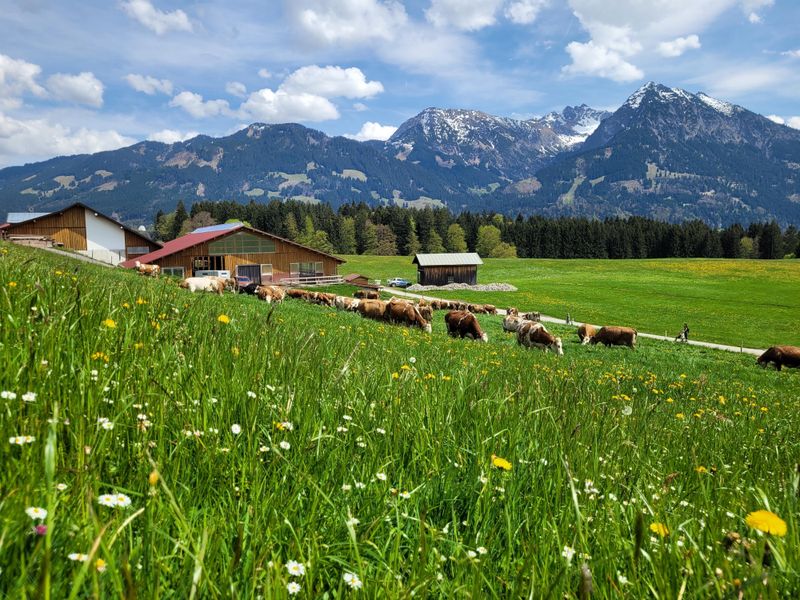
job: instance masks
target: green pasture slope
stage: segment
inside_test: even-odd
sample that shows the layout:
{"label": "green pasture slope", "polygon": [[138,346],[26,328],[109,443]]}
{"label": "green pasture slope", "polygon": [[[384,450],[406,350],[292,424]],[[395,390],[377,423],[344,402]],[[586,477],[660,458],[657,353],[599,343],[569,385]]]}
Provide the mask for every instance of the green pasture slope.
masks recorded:
{"label": "green pasture slope", "polygon": [[[643,332],[676,336],[684,323],[688,321],[693,339],[756,348],[780,344],[800,345],[800,330],[797,326],[800,309],[800,260],[769,261],[704,259],[609,260],[486,259],[479,268],[478,283],[511,283],[519,289],[513,293],[444,292],[435,294],[444,298],[491,303],[503,308],[511,306],[564,318],[568,311],[574,320],[599,324],[632,326]],[[394,277],[404,277],[416,282],[416,268],[409,257],[349,256],[340,269],[342,274],[357,272],[385,281]]]}
{"label": "green pasture slope", "polygon": [[[0,484],[0,596],[16,598],[176,598],[286,598],[291,580],[300,585],[299,598],[389,597],[578,598],[583,563],[593,579],[592,598],[774,598],[800,595],[800,534],[797,461],[800,454],[800,372],[757,369],[753,357],[643,340],[640,349],[581,347],[565,328],[564,357],[518,348],[496,317],[480,317],[491,338],[488,344],[447,338],[439,312],[431,334],[364,320],[356,315],[290,300],[274,308],[252,297],[190,294],[166,279],[155,280],[22,248],[0,245],[0,379],[3,445]],[[760,535],[744,522],[748,512],[768,508],[787,522],[786,536]],[[112,492],[130,497],[130,506],[105,507],[97,499]],[[305,575],[292,578],[285,566],[290,559],[304,564]],[[343,575],[356,573],[364,589],[350,591]],[[25,514],[33,506],[49,511],[41,523]],[[510,472],[493,466],[492,454],[510,461]],[[33,436],[29,444],[4,443],[13,436]],[[91,554],[86,562],[69,559],[71,552]],[[727,547],[721,542],[729,532],[741,538]]]}

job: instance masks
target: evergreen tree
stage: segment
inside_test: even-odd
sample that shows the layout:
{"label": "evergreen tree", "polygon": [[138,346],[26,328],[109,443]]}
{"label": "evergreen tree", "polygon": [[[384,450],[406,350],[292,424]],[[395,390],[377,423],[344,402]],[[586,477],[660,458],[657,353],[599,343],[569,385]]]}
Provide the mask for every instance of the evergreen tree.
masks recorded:
{"label": "evergreen tree", "polygon": [[299,231],[297,223],[295,216],[293,212],[289,212],[286,216],[284,223],[284,229],[286,238],[293,241],[298,239],[299,235]]}
{"label": "evergreen tree", "polygon": [[467,246],[465,238],[465,230],[457,223],[453,223],[448,227],[447,234],[446,248],[449,252],[460,253],[467,252]]}
{"label": "evergreen tree", "polygon": [[783,242],[780,228],[776,222],[772,221],[763,228],[758,241],[758,254],[761,259],[777,259],[783,257]]}
{"label": "evergreen tree", "polygon": [[385,256],[393,256],[398,254],[396,236],[390,227],[384,224],[380,224],[375,226],[376,245],[373,254]]}
{"label": "evergreen tree", "polygon": [[443,244],[443,240],[439,234],[435,229],[431,229],[425,249],[426,253],[441,253],[445,252],[445,248]]}
{"label": "evergreen tree", "polygon": [[362,254],[373,255],[377,254],[378,243],[376,226],[371,221],[367,220],[365,225],[362,230],[363,236],[363,249]]}
{"label": "evergreen tree", "polygon": [[355,221],[352,217],[345,217],[341,220],[341,224],[339,230],[339,238],[338,251],[343,254],[348,255],[356,254],[356,244]]}
{"label": "evergreen tree", "polygon": [[722,256],[726,258],[740,258],[742,254],[741,240],[744,235],[744,230],[740,225],[736,224],[725,229],[720,236],[720,240],[722,248]]}
{"label": "evergreen tree", "polygon": [[413,218],[408,218],[405,251],[406,256],[413,256],[420,252],[421,246],[419,239],[416,232],[416,225]]}
{"label": "evergreen tree", "polygon": [[183,227],[184,223],[189,217],[182,200],[179,200],[174,215],[169,240],[174,239],[178,237]]}

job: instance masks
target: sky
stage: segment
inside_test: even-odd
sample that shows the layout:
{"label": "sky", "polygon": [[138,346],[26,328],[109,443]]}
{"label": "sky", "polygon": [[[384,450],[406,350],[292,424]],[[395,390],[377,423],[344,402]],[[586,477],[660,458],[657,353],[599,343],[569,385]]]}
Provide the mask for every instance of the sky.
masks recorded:
{"label": "sky", "polygon": [[114,149],[147,139],[171,143],[198,135],[226,136],[253,122],[298,122],[331,135],[346,135],[360,140],[388,138],[400,123],[429,107],[473,109],[522,120],[581,103],[613,111],[644,82],[653,81],[730,101],[790,126],[800,127],[800,0],[238,0],[216,1],[137,0],[0,0],[0,167],[46,159],[53,156]]}

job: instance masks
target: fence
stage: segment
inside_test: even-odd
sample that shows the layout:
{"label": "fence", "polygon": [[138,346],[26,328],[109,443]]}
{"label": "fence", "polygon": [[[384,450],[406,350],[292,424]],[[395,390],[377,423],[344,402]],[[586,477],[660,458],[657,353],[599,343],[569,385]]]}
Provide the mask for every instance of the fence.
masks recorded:
{"label": "fence", "polygon": [[279,284],[286,285],[299,285],[304,286],[323,285],[327,285],[343,283],[342,277],[338,275],[331,276],[316,276],[294,277],[286,277],[281,279]]}

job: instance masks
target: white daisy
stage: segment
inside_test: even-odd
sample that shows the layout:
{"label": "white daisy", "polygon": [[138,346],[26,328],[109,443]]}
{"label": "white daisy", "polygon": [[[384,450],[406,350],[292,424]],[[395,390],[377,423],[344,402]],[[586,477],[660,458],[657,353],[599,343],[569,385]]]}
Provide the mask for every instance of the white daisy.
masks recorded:
{"label": "white daisy", "polygon": [[48,513],[46,509],[39,507],[28,507],[25,511],[28,516],[32,519],[37,520],[43,520],[47,517]]}
{"label": "white daisy", "polygon": [[235,435],[239,435],[241,432],[241,426],[238,424],[233,424],[231,427],[231,432]]}
{"label": "white daisy", "polygon": [[301,585],[296,582],[292,581],[287,584],[287,591],[290,595],[294,595],[298,594],[301,590]]}
{"label": "white daisy", "polygon": [[285,441],[281,441],[279,444],[280,448],[284,450],[288,450],[291,448],[291,444],[289,442]]}
{"label": "white daisy", "polygon": [[291,560],[286,563],[287,570],[291,576],[296,577],[302,577],[305,573],[305,568],[304,564],[293,560]]}

